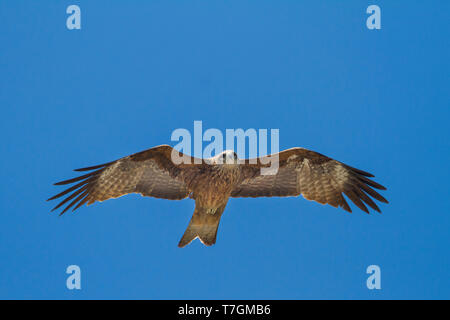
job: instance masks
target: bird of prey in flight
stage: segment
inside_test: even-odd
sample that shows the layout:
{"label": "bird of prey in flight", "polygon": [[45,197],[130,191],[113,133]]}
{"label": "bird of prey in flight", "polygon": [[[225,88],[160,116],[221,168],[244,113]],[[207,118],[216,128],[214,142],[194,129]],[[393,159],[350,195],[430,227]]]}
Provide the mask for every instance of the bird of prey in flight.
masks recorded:
{"label": "bird of prey in flight", "polygon": [[[229,199],[235,197],[282,197],[303,195],[304,198],[335,207],[340,207],[351,213],[351,209],[344,197],[344,193],[359,209],[369,213],[366,205],[379,212],[379,208],[371,197],[381,202],[388,203],[386,199],[373,189],[387,190],[386,188],[370,179],[373,175],[367,172],[354,168],[316,152],[301,148],[291,148],[274,155],[251,159],[240,160],[235,152],[227,150],[210,159],[200,159],[187,156],[167,145],[161,145],[108,163],[74,170],[91,172],[74,178],[56,183],[58,185],[76,184],[47,200],[52,200],[67,195],[52,211],[71,201],[60,214],[62,214],[75,205],[74,210],[83,205],[118,197],[132,193],[139,193],[144,196],[175,200],[180,200],[188,197],[195,200],[195,210],[188,226],[178,245],[182,248],[198,237],[203,244],[210,246],[215,243],[220,220]],[[262,174],[262,169],[269,166],[268,157],[275,157],[278,161],[278,169],[275,174]],[[183,161],[174,161],[172,155],[176,155]]]}

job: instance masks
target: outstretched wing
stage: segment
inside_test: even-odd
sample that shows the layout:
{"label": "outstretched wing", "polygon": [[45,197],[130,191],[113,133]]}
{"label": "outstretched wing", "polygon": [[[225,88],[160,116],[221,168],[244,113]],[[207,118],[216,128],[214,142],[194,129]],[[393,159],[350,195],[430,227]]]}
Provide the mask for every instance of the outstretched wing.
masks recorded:
{"label": "outstretched wing", "polygon": [[[357,206],[362,210],[369,213],[365,204],[377,211],[381,212],[378,206],[370,197],[387,204],[389,202],[372,188],[386,190],[386,188],[367,177],[375,177],[367,172],[354,168],[316,152],[301,148],[293,148],[281,152],[275,155],[256,159],[245,160],[241,165],[244,180],[232,192],[231,197],[261,197],[284,196],[297,196],[301,194],[308,200],[313,200],[322,204],[329,204],[335,207],[341,207],[351,213],[351,209],[345,199],[344,194]],[[269,157],[274,161],[278,156],[278,171],[272,175],[261,175],[261,168],[269,167],[268,161]]]}
{"label": "outstretched wing", "polygon": [[[74,171],[91,171],[90,173],[71,179],[55,183],[57,185],[76,184],[49,199],[51,200],[69,195],[55,207],[52,211],[71,201],[60,214],[62,214],[76,204],[73,211],[87,202],[88,205],[92,203],[122,196],[131,193],[140,193],[141,195],[174,200],[184,199],[188,196],[190,191],[186,183],[186,179],[195,174],[194,158],[182,154],[167,145],[162,145],[120,159],[115,161],[95,166],[78,169]],[[179,157],[183,157],[180,164],[176,164],[171,160],[172,152],[176,152]]]}

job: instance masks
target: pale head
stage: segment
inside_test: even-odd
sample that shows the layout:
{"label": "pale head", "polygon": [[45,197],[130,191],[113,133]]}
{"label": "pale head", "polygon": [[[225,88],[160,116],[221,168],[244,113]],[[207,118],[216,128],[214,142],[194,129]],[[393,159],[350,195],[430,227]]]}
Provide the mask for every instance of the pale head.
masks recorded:
{"label": "pale head", "polygon": [[225,150],[225,151],[215,156],[216,157],[211,158],[212,162],[212,163],[220,165],[224,164],[227,165],[234,165],[238,163],[238,157],[236,153],[232,150]]}

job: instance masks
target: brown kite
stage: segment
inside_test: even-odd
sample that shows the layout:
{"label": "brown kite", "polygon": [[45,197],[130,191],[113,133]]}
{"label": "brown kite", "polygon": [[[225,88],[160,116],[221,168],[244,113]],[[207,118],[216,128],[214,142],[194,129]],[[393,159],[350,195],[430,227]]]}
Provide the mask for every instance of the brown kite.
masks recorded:
{"label": "brown kite", "polygon": [[[387,204],[389,202],[372,188],[386,190],[386,188],[367,177],[375,177],[367,172],[354,168],[316,152],[301,148],[291,148],[274,155],[253,159],[240,160],[234,151],[227,151],[208,159],[199,159],[185,155],[165,144],[104,164],[74,170],[91,172],[75,178],[56,183],[56,185],[76,184],[49,199],[52,200],[72,193],[55,207],[52,211],[71,201],[63,210],[61,215],[74,205],[73,211],[83,205],[118,197],[132,193],[139,193],[144,196],[176,200],[180,200],[188,197],[195,200],[195,210],[188,226],[178,245],[184,247],[197,237],[205,245],[213,245],[216,241],[217,232],[221,216],[230,197],[282,197],[303,195],[306,199],[342,208],[347,211],[352,212],[344,197],[344,193],[360,209],[368,213],[367,205],[380,213],[378,206],[370,197]],[[263,174],[261,170],[270,166],[269,159],[277,159],[278,168],[274,174]]]}

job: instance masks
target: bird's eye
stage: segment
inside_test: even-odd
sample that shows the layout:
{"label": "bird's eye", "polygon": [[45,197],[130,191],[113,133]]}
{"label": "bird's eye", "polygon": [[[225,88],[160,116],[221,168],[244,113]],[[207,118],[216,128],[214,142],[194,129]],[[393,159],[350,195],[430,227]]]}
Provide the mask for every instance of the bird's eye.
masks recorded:
{"label": "bird's eye", "polygon": [[238,158],[236,153],[233,153],[234,159],[235,160],[239,159]]}

